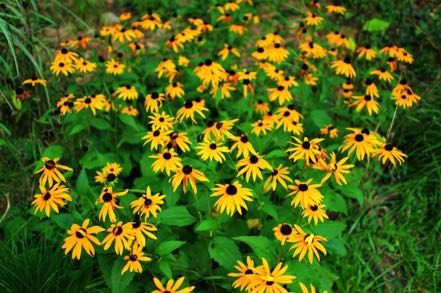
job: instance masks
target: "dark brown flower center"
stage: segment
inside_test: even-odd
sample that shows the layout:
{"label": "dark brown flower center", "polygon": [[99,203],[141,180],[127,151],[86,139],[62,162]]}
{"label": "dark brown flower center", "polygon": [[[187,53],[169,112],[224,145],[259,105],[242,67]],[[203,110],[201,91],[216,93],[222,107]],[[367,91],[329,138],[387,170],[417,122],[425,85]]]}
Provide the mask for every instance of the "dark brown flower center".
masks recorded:
{"label": "dark brown flower center", "polygon": [[388,151],[392,151],[393,147],[391,144],[386,144],[384,147],[384,149]]}
{"label": "dark brown flower center", "polygon": [[310,142],[306,141],[302,143],[302,148],[305,149],[310,149]]}
{"label": "dark brown flower center", "polygon": [[192,173],[192,169],[193,170],[191,166],[187,165],[185,165],[182,170],[185,175],[188,175]]}
{"label": "dark brown flower center", "polygon": [[136,255],[130,255],[129,258],[129,260],[133,262],[138,260],[138,256]]}
{"label": "dark brown flower center", "polygon": [[115,227],[114,227],[112,231],[115,236],[117,236],[121,234],[122,234],[123,230],[121,226],[117,226]]}
{"label": "dark brown flower center", "polygon": [[355,136],[355,140],[358,142],[362,142],[364,140],[364,136],[362,134],[358,134]]}
{"label": "dark brown flower center", "polygon": [[299,191],[300,191],[304,192],[308,190],[308,185],[303,183],[299,185],[298,186]]}
{"label": "dark brown flower center", "polygon": [[46,192],[43,197],[44,200],[46,201],[50,199],[51,197],[51,196],[50,192]]}
{"label": "dark brown flower center", "polygon": [[217,147],[217,146],[215,143],[211,143],[209,146],[209,147],[211,150],[215,150]]}
{"label": "dark brown flower center", "polygon": [[248,141],[248,137],[244,135],[243,135],[240,140],[242,143],[247,143]]}
{"label": "dark brown flower center", "polygon": [[153,203],[151,199],[149,198],[145,198],[144,201],[144,205],[147,207],[151,205]]}
{"label": "dark brown flower center", "polygon": [[80,228],[80,230],[75,232],[76,237],[80,239],[84,238],[87,233],[87,232],[84,228]]}
{"label": "dark brown flower center", "polygon": [[106,178],[108,182],[111,182],[115,180],[116,179],[116,175],[113,173],[109,173]]}
{"label": "dark brown flower center", "polygon": [[250,158],[250,163],[254,164],[258,162],[258,157],[254,155],[253,154]]}
{"label": "dark brown flower center", "polygon": [[309,208],[313,211],[317,211],[318,210],[318,206],[317,205],[313,205]]}
{"label": "dark brown flower center", "polygon": [[280,229],[281,234],[287,236],[291,234],[292,232],[292,227],[288,224],[283,224]]}
{"label": "dark brown flower center", "polygon": [[234,185],[229,185],[226,189],[226,193],[229,195],[236,195],[237,193],[237,187]]}
{"label": "dark brown flower center", "polygon": [[56,164],[53,160],[47,160],[45,163],[45,168],[49,170],[51,170],[55,168]]}
{"label": "dark brown flower center", "polygon": [[173,156],[168,152],[167,152],[163,154],[163,158],[166,160],[168,160]]}
{"label": "dark brown flower center", "polygon": [[106,193],[102,196],[103,201],[106,202],[110,202],[113,198],[112,194],[108,192]]}

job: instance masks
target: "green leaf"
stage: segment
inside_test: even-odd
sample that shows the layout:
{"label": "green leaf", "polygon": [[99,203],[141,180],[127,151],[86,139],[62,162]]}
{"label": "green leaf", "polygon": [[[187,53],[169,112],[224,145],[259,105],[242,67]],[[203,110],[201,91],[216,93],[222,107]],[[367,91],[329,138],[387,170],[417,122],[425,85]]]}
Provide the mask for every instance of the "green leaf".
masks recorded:
{"label": "green leaf", "polygon": [[345,229],[346,225],[343,223],[335,221],[326,221],[326,222],[318,224],[315,228],[313,233],[323,236],[329,240],[330,239],[335,238],[340,235],[343,230]]}
{"label": "green leaf", "polygon": [[253,250],[258,258],[264,257],[265,258],[269,261],[274,258],[274,257],[276,253],[274,244],[268,238],[261,236],[238,236],[240,237],[235,237],[233,238],[234,240],[243,242],[250,246]]}
{"label": "green leaf", "polygon": [[121,275],[122,270],[126,263],[122,258],[117,258],[119,259],[116,259],[113,265],[111,275],[111,287],[112,293],[116,293],[125,292],[125,291],[132,281],[133,279],[135,274],[128,271],[123,275]]}
{"label": "green leaf", "polygon": [[311,111],[310,115],[313,122],[318,128],[322,128],[324,126],[328,124],[332,124],[332,120],[331,118],[325,110],[317,109],[319,110],[315,110]]}
{"label": "green leaf", "polygon": [[325,197],[324,204],[325,204],[327,209],[331,211],[337,212],[341,212],[347,214],[347,207],[346,203],[344,199],[340,194],[336,193],[332,193]]}
{"label": "green leaf", "polygon": [[356,185],[348,184],[350,185],[339,186],[339,190],[341,191],[343,195],[353,198],[354,198],[358,201],[360,205],[363,205],[363,200],[364,202],[363,195],[363,194],[359,187]]}
{"label": "green leaf", "polygon": [[215,219],[209,218],[200,222],[195,228],[195,232],[200,232],[215,231],[217,228],[217,223]]}
{"label": "green leaf", "polygon": [[184,241],[180,241],[172,240],[170,241],[166,241],[159,244],[156,250],[156,253],[160,256],[164,256],[171,253],[171,252],[185,244],[185,242]]}
{"label": "green leaf", "polygon": [[112,128],[110,124],[107,120],[100,118],[92,118],[90,122],[93,127],[100,130],[105,130],[110,129]]}
{"label": "green leaf", "polygon": [[77,193],[82,194],[88,193],[90,186],[89,187],[88,177],[85,169],[82,169],[76,183],[76,189]]}
{"label": "green leaf", "polygon": [[126,115],[119,115],[118,117],[123,123],[137,131],[142,131],[142,128],[136,121],[132,116]]}
{"label": "green leaf", "polygon": [[58,145],[52,145],[50,146],[44,150],[41,156],[43,157],[47,157],[51,159],[57,158],[61,158],[64,149],[62,146]]}
{"label": "green leaf", "polygon": [[389,26],[391,24],[387,21],[381,19],[375,18],[374,18],[365,22],[362,29],[371,32],[382,32],[386,30]]}
{"label": "green leaf", "polygon": [[169,279],[173,278],[172,277],[172,272],[171,267],[168,261],[164,259],[162,259],[159,263],[159,270]]}
{"label": "green leaf", "polygon": [[86,129],[86,125],[82,124],[76,124],[69,132],[69,136],[72,136],[76,134],[81,132],[82,130]]}
{"label": "green leaf", "polygon": [[181,227],[190,225],[196,221],[196,219],[188,212],[187,208],[186,208],[182,206],[174,206],[176,207],[171,207],[163,211],[160,215],[160,220],[162,224],[164,224]]}
{"label": "green leaf", "polygon": [[208,249],[211,258],[217,262],[223,267],[227,269],[231,269],[235,265],[237,260],[241,259],[241,254],[238,247],[234,241],[226,237],[220,236],[216,236],[210,241]]}

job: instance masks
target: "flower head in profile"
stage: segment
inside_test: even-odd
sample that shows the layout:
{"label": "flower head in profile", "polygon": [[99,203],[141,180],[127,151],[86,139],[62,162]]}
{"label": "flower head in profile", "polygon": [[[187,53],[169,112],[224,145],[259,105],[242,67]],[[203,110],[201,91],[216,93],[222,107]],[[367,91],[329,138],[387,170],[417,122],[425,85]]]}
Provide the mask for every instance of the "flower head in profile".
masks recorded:
{"label": "flower head in profile", "polygon": [[44,165],[33,174],[37,174],[42,173],[39,180],[40,185],[45,185],[47,181],[48,182],[49,186],[53,186],[53,182],[61,183],[59,182],[65,182],[66,180],[62,173],[60,171],[64,170],[65,171],[72,171],[72,168],[66,166],[58,163],[59,159],[60,158],[57,158],[51,159],[47,157],[44,157],[40,160],[44,162]]}
{"label": "flower head in profile", "polygon": [[175,280],[171,279],[166,282],[165,287],[159,279],[155,277],[153,281],[157,289],[154,290],[150,293],[188,293],[192,292],[195,288],[194,286],[185,287],[181,288],[182,285],[186,277],[182,277],[175,281]]}
{"label": "flower head in profile", "polygon": [[187,191],[187,186],[189,182],[192,189],[195,194],[197,193],[197,181],[207,182],[209,181],[207,177],[200,171],[191,167],[190,165],[184,165],[183,167],[170,178],[171,183],[174,191],[182,184],[182,188],[185,194]]}

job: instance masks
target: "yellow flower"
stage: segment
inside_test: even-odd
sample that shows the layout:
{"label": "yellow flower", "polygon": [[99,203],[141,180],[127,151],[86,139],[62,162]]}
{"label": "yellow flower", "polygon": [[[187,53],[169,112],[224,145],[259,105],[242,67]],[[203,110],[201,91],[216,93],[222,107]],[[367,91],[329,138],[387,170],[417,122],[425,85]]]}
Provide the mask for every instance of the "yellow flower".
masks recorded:
{"label": "yellow flower", "polygon": [[149,185],[146,190],[146,194],[143,195],[137,199],[132,201],[130,204],[134,214],[139,213],[147,219],[151,214],[155,218],[157,217],[158,211],[161,211],[161,205],[163,205],[165,196],[158,193],[152,195]]}
{"label": "yellow flower", "polygon": [[88,227],[90,220],[86,219],[82,224],[82,226],[75,224],[72,225],[70,230],[66,230],[69,235],[71,235],[65,238],[62,248],[65,249],[65,254],[69,253],[73,248],[72,255],[72,259],[80,259],[82,250],[83,248],[89,255],[94,256],[95,252],[94,248],[92,244],[100,245],[100,241],[93,235],[104,231],[104,229],[98,226]]}
{"label": "yellow flower", "polygon": [[369,115],[373,115],[371,114],[373,113],[377,114],[379,111],[379,103],[375,100],[373,96],[369,95],[365,95],[363,96],[353,96],[352,99],[356,100],[349,105],[351,106],[356,106],[356,111],[359,112],[365,107],[368,111]]}
{"label": "yellow flower", "polygon": [[120,63],[117,61],[113,59],[112,59],[108,61],[107,61],[105,65],[106,69],[106,73],[116,75],[121,75],[124,71],[125,68],[125,64]]}
{"label": "yellow flower", "polygon": [[284,223],[285,224],[280,224],[276,227],[273,228],[274,235],[276,239],[280,241],[282,245],[284,245],[286,241],[292,237],[296,232],[290,224]]}
{"label": "yellow flower", "polygon": [[51,72],[57,75],[57,76],[61,73],[66,76],[69,74],[74,72],[75,70],[75,69],[72,64],[73,63],[60,61],[59,60],[55,60],[51,65],[50,68]]}
{"label": "yellow flower", "polygon": [[114,248],[117,255],[122,255],[124,249],[130,250],[132,242],[134,238],[133,234],[132,225],[131,223],[127,223],[123,225],[123,222],[119,222],[116,224],[112,224],[110,228],[106,230],[111,233],[109,233],[102,242],[104,246],[104,250],[108,250],[115,240]]}
{"label": "yellow flower", "polygon": [[306,25],[311,26],[316,26],[323,22],[323,18],[314,13],[312,13],[308,11],[307,14],[307,15],[304,20],[306,24]]}
{"label": "yellow flower", "polygon": [[58,183],[62,182],[66,182],[66,180],[62,173],[61,174],[60,170],[72,171],[72,168],[62,165],[58,163],[59,159],[60,158],[54,158],[53,160],[47,157],[44,157],[40,160],[44,162],[44,166],[34,172],[34,174],[43,173],[40,177],[39,181],[40,185],[40,186],[44,186],[48,181],[50,187],[51,186],[52,186],[54,181]]}
{"label": "yellow flower", "polygon": [[189,293],[193,291],[195,287],[193,286],[182,288],[180,290],[180,288],[184,281],[185,277],[182,277],[175,281],[172,279],[168,280],[165,287],[162,284],[160,280],[155,277],[153,280],[154,283],[157,288],[157,289],[152,291],[151,293]]}
{"label": "yellow flower", "polygon": [[356,73],[353,67],[350,62],[351,62],[350,58],[348,57],[347,57],[342,60],[333,61],[331,68],[335,68],[338,75],[342,75],[346,77],[347,78],[354,78],[356,75]]}
{"label": "yellow flower", "polygon": [[268,263],[265,258],[262,258],[262,266],[256,267],[254,277],[250,281],[248,288],[250,293],[256,293],[260,292],[264,293],[288,293],[288,290],[281,286],[283,285],[292,283],[293,279],[295,279],[295,276],[285,274],[288,269],[287,265],[283,266],[283,262],[279,262],[273,270],[271,270]]}
{"label": "yellow flower", "polygon": [[124,257],[124,260],[127,260],[127,264],[123,267],[121,274],[122,276],[128,269],[131,273],[132,272],[142,273],[142,270],[141,261],[145,261],[144,262],[153,260],[149,257],[143,255],[145,254],[142,251],[142,247],[136,244],[135,244],[130,251],[129,255]]}
{"label": "yellow flower", "polygon": [[115,94],[117,94],[119,99],[126,100],[136,100],[138,97],[138,93],[135,87],[130,85],[126,85],[124,86],[118,87],[115,92]]}
{"label": "yellow flower", "polygon": [[149,156],[150,158],[157,159],[152,163],[152,168],[155,173],[160,172],[166,172],[167,176],[171,176],[170,175],[171,172],[175,172],[182,167],[181,159],[176,153],[173,149],[167,149],[165,147],[161,153]]}
{"label": "yellow flower", "polygon": [[306,137],[304,137],[303,141],[296,137],[293,137],[296,143],[290,143],[295,146],[286,150],[293,153],[288,157],[295,162],[298,160],[304,160],[307,165],[311,163],[317,162],[316,155],[320,153],[319,144],[324,139],[318,139],[318,138],[310,140]]}
{"label": "yellow flower", "polygon": [[176,174],[172,176],[170,180],[174,191],[182,184],[182,188],[185,194],[187,191],[187,186],[188,182],[190,182],[191,188],[196,195],[197,191],[196,181],[200,181],[207,182],[209,181],[207,177],[200,171],[191,167],[190,165],[184,165],[181,170],[179,170]]}
{"label": "yellow flower", "polygon": [[221,144],[214,141],[206,141],[201,143],[195,148],[200,151],[197,153],[201,158],[204,162],[205,161],[209,159],[211,162],[213,159],[218,162],[221,163],[226,160],[224,153],[228,153],[231,151],[227,148],[229,147],[224,146]]}
{"label": "yellow flower", "polygon": [[119,209],[123,207],[118,205],[117,198],[121,197],[128,193],[128,192],[127,188],[125,191],[119,192],[114,192],[110,186],[106,186],[108,187],[104,187],[99,198],[98,198],[96,202],[98,203],[102,203],[102,206],[100,210],[99,217],[100,221],[105,221],[108,215],[111,222],[115,222],[116,221],[116,217],[114,209],[117,208]]}
{"label": "yellow flower", "polygon": [[338,185],[347,184],[347,180],[345,179],[344,175],[350,173],[349,169],[353,168],[355,166],[351,164],[346,164],[345,165],[346,161],[350,158],[346,157],[342,159],[338,162],[336,160],[336,155],[333,151],[331,154],[331,158],[329,163],[326,163],[323,159],[319,159],[320,169],[326,171],[327,173],[322,180],[321,183],[322,184],[328,180],[334,174],[334,178]]}
{"label": "yellow flower", "polygon": [[287,189],[288,187],[285,181],[285,180],[290,183],[292,183],[292,179],[289,176],[289,169],[281,164],[276,168],[275,168],[271,174],[265,182],[263,190],[267,192],[271,189],[275,191],[277,186],[280,182],[283,188]]}
{"label": "yellow flower", "polygon": [[394,165],[396,165],[397,161],[399,164],[402,164],[407,156],[407,155],[389,143],[382,143],[379,148],[374,150],[373,155],[377,157],[379,161],[380,161],[384,164],[388,161],[389,161]]}
{"label": "yellow flower", "polygon": [[245,175],[247,183],[252,175],[252,177],[254,182],[258,178],[263,179],[261,171],[266,169],[271,171],[273,170],[271,166],[263,157],[256,153],[241,160],[236,164],[236,167],[239,171],[237,177]]}
{"label": "yellow flower", "polygon": [[236,261],[238,265],[234,266],[235,268],[238,272],[229,273],[228,276],[238,278],[232,283],[233,288],[237,288],[240,287],[240,290],[243,291],[249,285],[250,281],[254,276],[254,272],[255,268],[254,262],[248,255],[247,257],[246,264],[240,261]]}
{"label": "yellow flower", "polygon": [[43,86],[46,87],[47,81],[42,79],[40,79],[34,76],[30,79],[28,79],[22,82],[22,85],[30,84],[34,87],[38,84]]}
{"label": "yellow flower", "polygon": [[197,124],[197,123],[194,116],[196,112],[198,114],[203,118],[206,118],[203,112],[204,111],[210,111],[202,105],[206,103],[195,103],[197,102],[191,100],[187,100],[184,104],[184,107],[180,108],[177,113],[176,115],[176,119],[180,121],[181,124],[184,119],[191,119],[193,123]]}
{"label": "yellow flower", "polygon": [[311,205],[316,205],[321,203],[323,199],[323,196],[318,189],[322,185],[318,184],[311,184],[313,179],[310,179],[304,182],[299,180],[295,180],[295,185],[289,185],[289,189],[293,190],[289,194],[288,192],[288,196],[295,195],[290,205],[294,205],[296,208],[300,204],[303,209],[304,209]]}
{"label": "yellow flower", "polygon": [[293,257],[299,255],[299,261],[301,261],[308,252],[308,261],[312,264],[314,260],[314,254],[318,261],[320,258],[319,251],[326,255],[327,251],[321,242],[323,241],[327,241],[327,239],[321,236],[312,234],[308,234],[303,231],[297,224],[295,227],[297,234],[292,237],[288,242],[292,242],[295,243],[291,246],[290,250],[294,250]]}
{"label": "yellow flower", "polygon": [[216,187],[212,189],[213,191],[210,197],[216,197],[220,196],[215,203],[215,207],[218,212],[223,213],[225,210],[230,217],[237,211],[242,216],[242,209],[248,210],[247,206],[246,201],[252,201],[252,190],[244,187],[237,181],[231,184],[216,184]]}
{"label": "yellow flower", "polygon": [[327,212],[322,209],[326,206],[322,204],[317,204],[319,205],[310,205],[305,209],[303,210],[302,215],[305,218],[307,218],[309,224],[313,218],[315,225],[317,225],[319,220],[324,223],[324,219],[329,219],[328,215],[325,213]]}
{"label": "yellow flower", "polygon": [[41,194],[35,194],[34,197],[35,198],[32,204],[35,208],[34,215],[38,211],[42,212],[44,210],[47,217],[49,217],[52,208],[56,213],[60,212],[58,207],[64,207],[66,203],[65,201],[72,201],[72,199],[68,192],[69,189],[65,186],[59,183],[55,183],[50,189],[46,189],[44,185],[39,186]]}
{"label": "yellow flower", "polygon": [[235,150],[237,147],[237,153],[236,158],[240,157],[242,154],[244,158],[248,158],[250,154],[256,154],[256,152],[253,146],[246,135],[244,134],[243,134],[239,136],[231,136],[230,139],[236,142],[231,146],[230,150],[231,152]]}

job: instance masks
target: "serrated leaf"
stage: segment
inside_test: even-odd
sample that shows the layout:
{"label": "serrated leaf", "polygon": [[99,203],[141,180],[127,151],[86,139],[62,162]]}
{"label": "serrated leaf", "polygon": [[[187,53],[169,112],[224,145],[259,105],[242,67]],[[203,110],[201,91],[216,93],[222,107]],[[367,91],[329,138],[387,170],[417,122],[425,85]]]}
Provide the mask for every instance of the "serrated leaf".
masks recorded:
{"label": "serrated leaf", "polygon": [[274,258],[275,254],[276,254],[275,247],[271,241],[267,238],[263,236],[238,236],[240,237],[235,237],[233,238],[234,240],[243,242],[250,246],[253,250],[258,258],[264,257],[265,258],[269,261]]}
{"label": "serrated leaf", "polygon": [[226,237],[220,236],[216,236],[210,241],[208,249],[211,258],[217,262],[223,267],[227,269],[232,269],[238,259],[241,259],[241,254],[238,247],[234,241]]}
{"label": "serrated leaf", "polygon": [[217,223],[215,219],[209,218],[200,222],[195,228],[195,232],[199,232],[214,231],[217,229]]}
{"label": "serrated leaf", "polygon": [[185,244],[185,242],[184,241],[170,240],[172,241],[167,241],[160,243],[156,249],[156,253],[160,256],[164,256],[171,253],[171,252]]}
{"label": "serrated leaf", "polygon": [[162,224],[164,224],[181,227],[190,225],[196,221],[196,219],[188,212],[187,208],[186,208],[182,206],[174,206],[176,207],[172,207],[168,208],[161,212],[160,216],[160,220]]}

